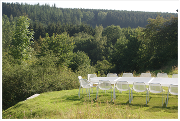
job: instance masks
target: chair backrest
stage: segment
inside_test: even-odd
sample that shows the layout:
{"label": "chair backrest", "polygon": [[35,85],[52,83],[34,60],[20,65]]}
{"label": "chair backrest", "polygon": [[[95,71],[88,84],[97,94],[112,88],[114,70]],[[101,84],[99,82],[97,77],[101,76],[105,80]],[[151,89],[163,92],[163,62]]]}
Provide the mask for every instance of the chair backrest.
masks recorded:
{"label": "chair backrest", "polygon": [[82,79],[82,76],[78,76],[78,79]]}
{"label": "chair backrest", "polygon": [[149,91],[153,93],[161,93],[163,90],[160,83],[149,83]]}
{"label": "chair backrest", "polygon": [[97,77],[97,75],[95,74],[88,74],[88,81],[90,81],[90,78]]}
{"label": "chair backrest", "polygon": [[147,90],[146,86],[144,82],[134,82],[133,85],[133,90],[137,92],[143,92]]}
{"label": "chair backrest", "polygon": [[168,78],[168,77],[167,73],[158,73],[157,76],[159,78]]}
{"label": "chair backrest", "polygon": [[83,79],[82,76],[78,76],[79,82],[81,86],[80,79]]}
{"label": "chair backrest", "polygon": [[149,73],[141,73],[140,77],[151,77],[151,74]]}
{"label": "chair backrest", "polygon": [[178,78],[178,74],[174,74],[173,73],[172,78]]}
{"label": "chair backrest", "polygon": [[122,91],[126,91],[130,89],[129,86],[128,82],[126,81],[117,81],[115,85],[118,90]]}
{"label": "chair backrest", "polygon": [[107,77],[118,77],[116,73],[109,73],[108,72]]}
{"label": "chair backrest", "polygon": [[102,90],[108,90],[112,88],[111,83],[109,80],[99,80],[99,88]]}
{"label": "chair backrest", "polygon": [[178,95],[178,85],[170,85],[169,88],[169,92],[174,95]]}
{"label": "chair backrest", "polygon": [[87,80],[88,79],[80,79],[79,82],[80,80],[80,84],[83,88],[84,87],[89,84]]}
{"label": "chair backrest", "polygon": [[122,77],[133,77],[133,74],[131,73],[123,73]]}

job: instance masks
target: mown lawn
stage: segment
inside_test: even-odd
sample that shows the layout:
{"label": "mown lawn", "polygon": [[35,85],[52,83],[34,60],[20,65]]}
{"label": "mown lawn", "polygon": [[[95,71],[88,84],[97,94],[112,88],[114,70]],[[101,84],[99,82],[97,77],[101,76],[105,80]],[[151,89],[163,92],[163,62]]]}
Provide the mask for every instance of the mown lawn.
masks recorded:
{"label": "mown lawn", "polygon": [[[168,106],[166,108],[165,103],[162,107],[162,94],[156,94],[150,93],[150,101],[146,106],[146,93],[138,93],[133,90],[133,100],[131,104],[129,104],[129,93],[128,91],[120,93],[117,89],[116,92],[116,100],[111,101],[111,91],[106,91],[106,93],[100,89],[98,101],[96,98],[96,88],[93,88],[93,92],[90,98],[87,96],[86,89],[83,90],[83,95],[81,89],[81,98],[78,97],[78,93],[79,89],[58,91],[42,93],[38,97],[24,101],[22,101],[2,112],[2,119],[178,119],[178,96],[170,95],[169,96]],[[164,97],[164,103],[167,96],[167,88],[163,88],[166,90]]]}

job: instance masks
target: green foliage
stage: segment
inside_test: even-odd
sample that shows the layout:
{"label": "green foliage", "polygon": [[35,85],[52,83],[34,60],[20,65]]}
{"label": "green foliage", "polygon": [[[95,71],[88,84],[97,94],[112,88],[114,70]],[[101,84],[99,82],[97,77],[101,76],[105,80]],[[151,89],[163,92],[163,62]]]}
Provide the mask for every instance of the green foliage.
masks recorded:
{"label": "green foliage", "polygon": [[77,71],[81,70],[82,69],[86,69],[90,67],[91,65],[90,64],[91,60],[89,58],[86,54],[85,52],[79,51],[77,53],[73,53],[73,58],[71,60],[71,65],[70,63],[69,68],[71,68],[74,72]]}
{"label": "green foliage", "polygon": [[2,101],[3,109],[5,109],[17,103],[17,102],[25,99],[25,97],[30,96],[31,92],[30,92],[32,85],[31,86],[32,74],[32,70],[31,70],[25,65],[13,64],[14,62],[13,60],[14,58],[10,56],[5,56],[3,57],[2,72],[2,96]]}
{"label": "green foliage", "polygon": [[88,55],[91,59],[91,52],[89,52],[93,49],[93,45],[92,42],[94,37],[88,34],[83,32],[78,32],[80,33],[76,33],[74,36],[74,39],[75,47],[73,51],[76,52],[78,52],[78,50],[81,51],[83,51],[88,54]]}
{"label": "green foliage", "polygon": [[28,18],[24,16],[20,16],[18,20],[17,20],[15,32],[14,32],[11,45],[10,48],[10,53],[15,59],[19,59],[26,60],[30,58],[30,54],[29,54],[31,50],[30,46],[31,42],[30,41],[33,37],[33,31],[29,31],[28,26],[29,28],[29,22]]}
{"label": "green foliage", "polygon": [[65,63],[65,65],[68,65],[70,62],[69,61],[71,57],[73,50],[74,46],[73,39],[68,36],[67,33],[64,33],[60,35],[56,34],[58,35],[53,34],[53,36],[49,37],[47,33],[46,38],[44,38],[41,48],[41,55],[45,55],[47,51],[52,50],[52,51],[55,55],[55,56],[59,58],[58,63],[60,64]]}
{"label": "green foliage", "polygon": [[115,74],[115,69],[114,71],[115,65],[112,64],[106,60],[102,60],[104,61],[97,61],[97,62],[96,66],[95,64],[96,72],[100,72],[100,75],[98,76],[104,76],[108,74],[106,73],[112,72],[110,73],[114,72]]}
{"label": "green foliage", "polygon": [[163,18],[159,16],[155,19],[150,19],[149,21],[149,25],[145,28],[144,33],[145,31],[145,37],[149,39],[150,39],[149,45],[148,45],[150,57],[150,59],[152,63],[150,66],[153,66],[153,68],[160,68],[161,66],[165,66],[167,63],[173,59],[177,59],[178,55],[177,53],[178,49],[178,36],[177,32],[178,28],[178,18],[174,17],[166,19],[163,19]]}
{"label": "green foliage", "polygon": [[7,15],[3,15],[2,18],[2,47],[3,51],[8,52],[9,51],[9,47],[12,40],[12,36],[15,29],[14,22],[9,21],[9,17],[8,19]]}
{"label": "green foliage", "polygon": [[92,47],[94,48],[91,48],[91,54],[90,58],[94,64],[99,60],[101,61],[105,59],[105,55],[104,51],[105,53],[105,49],[107,42],[107,38],[102,36],[103,28],[103,27],[101,24],[100,26],[96,26],[95,31],[95,33],[94,38],[92,42]]}
{"label": "green foliage", "polygon": [[121,26],[117,26],[111,25],[112,26],[107,26],[103,31],[103,36],[107,36],[108,45],[112,45],[110,44],[114,45],[116,43],[117,39],[119,39],[122,35],[122,31],[120,27]]}
{"label": "green foliage", "polygon": [[[164,18],[169,17],[173,15],[177,17],[179,15],[174,13],[169,13],[149,12],[128,11],[111,10],[93,9],[78,9],[62,8],[58,8],[55,6],[49,6],[48,4],[42,5],[37,4],[35,5],[24,4],[14,3],[2,3],[2,14],[6,14],[9,18],[11,14],[15,17],[18,17],[24,14],[29,16],[28,17],[33,21],[38,21],[42,23],[43,24],[47,25],[52,22],[53,23],[57,24],[59,21],[62,25],[65,24],[71,24],[78,25],[82,23],[85,23],[90,25],[94,27],[98,26],[102,24],[104,28],[113,24],[116,26],[118,25],[122,27],[122,28],[130,26],[131,28],[135,28],[139,26],[144,27],[148,24],[147,19],[150,18],[156,18],[158,14],[161,14]],[[50,31],[46,33],[50,33]]]}
{"label": "green foliage", "polygon": [[54,56],[53,53],[50,53],[45,56],[40,57],[40,58],[33,63],[27,65],[27,63],[19,65],[20,64],[12,64],[15,62],[11,60],[15,59],[14,58],[10,56],[4,56],[3,58],[2,77],[2,91],[3,89],[2,95],[3,93],[2,99],[3,105],[3,109],[6,109],[20,101],[25,100],[27,97],[36,93],[40,93],[50,91],[67,90],[77,88],[79,87],[78,77],[77,79],[78,74],[71,72],[71,69],[70,69],[66,67],[57,67],[56,65],[57,61],[57,57]]}
{"label": "green foliage", "polygon": [[124,71],[131,72],[134,70],[138,70],[137,65],[139,47],[140,44],[139,43],[137,37],[133,36],[136,32],[132,29],[129,28],[125,29],[124,30],[124,36],[122,33],[122,36],[118,39],[116,44],[115,47],[115,48],[112,55],[112,62],[116,64],[117,71],[120,72]]}

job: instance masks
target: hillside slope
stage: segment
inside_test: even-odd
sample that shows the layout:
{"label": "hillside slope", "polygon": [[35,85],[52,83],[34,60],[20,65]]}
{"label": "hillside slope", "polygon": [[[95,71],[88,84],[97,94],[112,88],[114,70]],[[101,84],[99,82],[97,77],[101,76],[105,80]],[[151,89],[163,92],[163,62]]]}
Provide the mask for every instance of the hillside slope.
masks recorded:
{"label": "hillside slope", "polygon": [[78,24],[85,23],[91,25],[93,28],[97,25],[102,25],[104,28],[113,24],[114,25],[118,25],[123,28],[126,27],[137,28],[135,27],[141,26],[139,27],[144,27],[148,24],[147,19],[150,18],[154,19],[159,15],[163,16],[165,18],[169,17],[172,15],[176,17],[178,16],[178,14],[172,13],[167,13],[147,12],[128,11],[112,10],[92,9],[68,9],[53,7],[48,6],[50,5],[38,5],[40,4],[34,5],[14,3],[2,3],[2,15],[4,14],[8,16],[9,18],[12,14],[13,17],[23,16],[21,15],[26,15],[33,21],[38,21],[46,25],[50,23],[56,23],[56,24],[60,22],[62,24]]}

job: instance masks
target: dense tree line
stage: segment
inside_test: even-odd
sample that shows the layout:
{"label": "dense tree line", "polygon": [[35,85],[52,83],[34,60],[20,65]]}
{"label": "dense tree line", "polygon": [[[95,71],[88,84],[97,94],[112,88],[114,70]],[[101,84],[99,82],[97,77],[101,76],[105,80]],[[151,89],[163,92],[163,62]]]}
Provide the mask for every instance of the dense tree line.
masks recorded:
{"label": "dense tree line", "polygon": [[35,33],[34,34],[34,38],[35,40],[39,39],[39,35],[40,36],[44,38],[48,32],[49,36],[52,36],[54,32],[56,34],[62,34],[60,33],[66,32],[70,35],[68,36],[73,36],[75,33],[84,32],[88,34],[93,36],[94,34],[94,30],[90,25],[84,24],[77,25],[69,24],[62,24],[64,25],[52,23],[47,25],[48,26],[45,26],[39,22],[33,22],[35,23],[31,23],[29,27],[29,29],[33,29]]}
{"label": "dense tree line", "polygon": [[149,12],[145,12],[127,11],[112,10],[108,10],[100,9],[102,10],[96,9],[71,9],[57,8],[55,4],[51,6],[47,4],[43,5],[36,4],[38,5],[32,5],[26,4],[20,3],[22,4],[16,3],[2,3],[2,14],[6,14],[9,18],[12,14],[13,17],[17,17],[23,15],[28,15],[28,16],[32,21],[36,22],[40,22],[44,25],[47,25],[52,23],[64,25],[62,24],[68,24],[79,25],[82,23],[88,24],[94,28],[95,28],[96,24],[97,26],[102,25],[104,28],[113,24],[118,25],[123,28],[128,26],[132,28],[135,28],[139,26],[141,27],[145,27],[148,23],[147,24],[147,19],[150,18],[154,19],[160,14],[165,18],[169,17],[173,15],[177,17],[177,14]]}
{"label": "dense tree line", "polygon": [[[2,19],[2,96],[3,110],[26,98],[33,94],[44,92],[78,88],[79,84],[77,77],[80,75],[87,79],[87,73],[96,73],[100,76],[104,76],[109,72],[113,73],[130,72],[136,71],[137,72],[144,72],[148,70],[160,69],[160,68],[165,66],[169,63],[172,62],[177,65],[178,53],[178,17],[173,17],[165,18],[159,15],[155,18],[149,18],[147,21],[148,25],[143,28],[141,27],[133,28],[129,27],[123,28],[119,25],[109,25],[104,28],[103,24],[92,27],[88,24],[82,23],[83,18],[81,19],[81,23],[77,23],[61,24],[60,19],[58,23],[50,21],[48,24],[38,19],[36,20],[29,19],[27,13],[23,16],[21,12],[21,6],[35,7],[30,5],[8,4],[2,3],[11,7],[15,11],[19,10],[19,15],[10,14],[10,16],[3,14]],[[95,15],[103,16],[97,19],[101,21],[105,20],[106,12],[95,10],[91,11],[96,11]],[[48,8],[60,10],[54,6],[54,7],[44,5]],[[69,14],[65,15],[71,17],[70,11],[74,11],[68,8]],[[42,6],[35,5],[37,8],[40,7],[46,11],[46,9]],[[28,11],[28,9],[24,7],[23,11]],[[88,13],[87,16],[92,12],[85,10]],[[113,11],[105,11],[108,13]]]}

